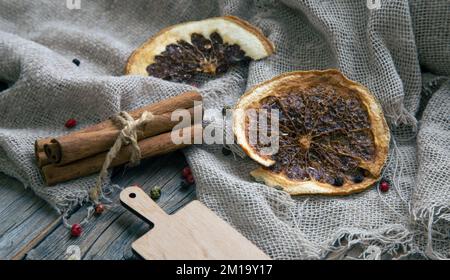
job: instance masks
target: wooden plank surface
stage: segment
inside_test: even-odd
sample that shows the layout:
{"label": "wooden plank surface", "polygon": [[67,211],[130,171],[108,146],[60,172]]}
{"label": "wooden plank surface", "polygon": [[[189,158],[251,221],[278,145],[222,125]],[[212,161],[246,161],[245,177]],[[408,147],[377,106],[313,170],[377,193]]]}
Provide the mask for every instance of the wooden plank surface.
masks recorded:
{"label": "wooden plank surface", "polygon": [[31,249],[37,244],[60,223],[59,215],[46,202],[34,195],[32,191],[28,189],[26,190],[20,182],[3,174],[0,174],[0,259],[21,259]]}
{"label": "wooden plank surface", "polygon": [[[84,232],[80,238],[72,238],[69,231],[61,224],[57,225],[55,229],[46,236],[44,240],[26,254],[26,259],[66,259],[66,249],[73,244],[79,247],[83,259],[133,259],[138,258],[131,250],[130,244],[149,230],[149,226],[122,207],[118,202],[118,192],[114,198],[115,206],[97,217],[93,217],[93,221],[84,226]],[[162,197],[156,202],[168,213],[172,213],[195,198],[195,186],[181,187],[181,169],[187,165],[183,156],[179,151],[172,154],[152,159],[144,160],[138,167],[116,170],[113,176],[113,182],[122,187],[138,184],[147,192],[156,185],[162,188]],[[79,221],[85,214],[86,209],[82,208],[72,215],[70,220]]]}
{"label": "wooden plank surface", "polygon": [[[71,238],[68,230],[62,226],[60,217],[46,202],[34,195],[32,191],[24,189],[22,184],[16,180],[0,173],[0,259],[64,259],[66,250],[71,245],[76,245],[80,247],[83,259],[141,259],[131,251],[131,243],[149,231],[149,226],[133,214],[127,211],[120,204],[114,209],[107,211],[86,227],[83,235],[79,238]],[[167,213],[172,214],[195,198],[195,186],[181,187],[180,170],[186,166],[185,158],[179,151],[172,154],[153,159],[144,160],[140,166],[125,170],[121,168],[116,170],[113,176],[113,181],[123,187],[135,184],[141,185],[147,192],[155,185],[162,187],[162,196],[157,202]],[[83,208],[72,217],[76,219],[84,215]]]}

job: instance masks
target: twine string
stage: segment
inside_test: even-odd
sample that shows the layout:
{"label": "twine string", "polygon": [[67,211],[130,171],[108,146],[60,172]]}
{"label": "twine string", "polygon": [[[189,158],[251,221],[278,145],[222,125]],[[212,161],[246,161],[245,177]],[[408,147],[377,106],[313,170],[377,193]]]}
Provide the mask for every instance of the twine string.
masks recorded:
{"label": "twine string", "polygon": [[90,190],[90,198],[94,203],[98,203],[99,199],[102,195],[102,185],[104,180],[108,173],[108,169],[113,161],[116,157],[124,145],[130,145],[131,149],[130,160],[130,165],[135,165],[139,164],[141,157],[141,152],[138,143],[138,134],[144,125],[153,120],[154,116],[155,115],[145,110],[139,119],[134,120],[127,112],[123,111],[111,119],[117,126],[121,128],[120,132],[115,142],[108,152],[99,174],[96,180],[96,185]]}

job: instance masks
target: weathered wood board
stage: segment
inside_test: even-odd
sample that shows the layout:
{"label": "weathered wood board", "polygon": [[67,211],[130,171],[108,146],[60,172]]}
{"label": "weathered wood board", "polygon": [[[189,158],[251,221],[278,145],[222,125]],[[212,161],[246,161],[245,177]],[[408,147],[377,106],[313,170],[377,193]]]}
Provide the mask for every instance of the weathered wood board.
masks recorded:
{"label": "weathered wood board", "polygon": [[[133,259],[140,258],[132,252],[130,244],[149,230],[149,226],[122,207],[118,202],[118,194],[117,192],[115,208],[105,211],[102,215],[93,218],[94,220],[83,228],[84,232],[79,238],[72,238],[69,231],[61,223],[36,246],[27,253],[26,259],[62,259],[67,258],[66,249],[73,244],[80,248],[82,259]],[[139,166],[132,168],[122,168],[115,170],[112,180],[121,187],[125,187],[136,184],[141,186],[144,191],[148,192],[155,186],[162,187],[162,194],[157,203],[168,213],[174,212],[195,198],[195,186],[181,187],[181,171],[187,164],[181,151],[164,156],[145,160]],[[82,208],[71,216],[70,221],[79,221],[86,213],[86,209]]]}

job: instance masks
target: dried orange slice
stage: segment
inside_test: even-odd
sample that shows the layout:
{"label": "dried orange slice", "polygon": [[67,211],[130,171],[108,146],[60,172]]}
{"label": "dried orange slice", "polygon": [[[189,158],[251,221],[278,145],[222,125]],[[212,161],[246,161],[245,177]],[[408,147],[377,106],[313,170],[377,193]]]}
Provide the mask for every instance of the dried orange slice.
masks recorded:
{"label": "dried orange slice", "polygon": [[176,82],[187,82],[200,73],[204,73],[214,75],[226,72],[230,66],[250,60],[258,60],[271,55],[274,51],[274,45],[263,35],[261,31],[247,22],[234,16],[224,16],[198,21],[179,24],[164,29],[151,38],[135,51],[131,55],[126,66],[125,74],[148,75]]}
{"label": "dried orange slice", "polygon": [[[390,134],[380,106],[368,89],[359,84],[348,79],[337,70],[326,70],[324,71],[301,71],[284,74],[254,87],[241,97],[237,104],[233,117],[233,129],[239,144],[248,155],[263,166],[250,173],[254,178],[270,186],[279,186],[292,195],[309,194],[343,195],[361,191],[370,186],[379,179],[383,167],[387,158]],[[250,130],[247,109],[255,109],[278,110],[279,132],[275,132],[279,145],[278,151],[272,155],[265,155],[260,152],[266,143],[260,143],[259,138],[254,144],[249,141]]]}

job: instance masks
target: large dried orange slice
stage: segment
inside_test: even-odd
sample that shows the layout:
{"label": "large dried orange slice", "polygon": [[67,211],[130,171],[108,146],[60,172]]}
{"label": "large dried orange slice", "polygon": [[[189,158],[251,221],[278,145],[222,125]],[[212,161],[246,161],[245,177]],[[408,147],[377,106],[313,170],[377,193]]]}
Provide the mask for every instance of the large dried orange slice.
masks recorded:
{"label": "large dried orange slice", "polygon": [[234,16],[226,16],[179,24],[164,29],[151,38],[131,54],[125,69],[126,74],[148,75],[176,82],[187,82],[198,74],[203,73],[214,75],[226,72],[230,66],[250,60],[258,60],[266,57],[274,52],[274,46],[263,34],[260,30],[245,21]]}
{"label": "large dried orange slice", "polygon": [[[301,71],[284,74],[254,87],[240,98],[233,116],[233,128],[238,142],[246,153],[263,166],[250,173],[254,178],[270,186],[279,186],[292,195],[303,194],[315,194],[344,195],[364,190],[378,180],[387,157],[390,134],[380,106],[372,94],[363,86],[346,78],[338,70],[326,70],[324,71]],[[248,109],[257,109],[276,110],[280,131],[271,131],[271,135],[276,135],[279,145],[277,152],[271,155],[262,154],[261,151],[267,143],[260,143],[259,139],[253,143],[249,142],[250,126],[247,113]],[[273,115],[268,113],[269,118]]]}

